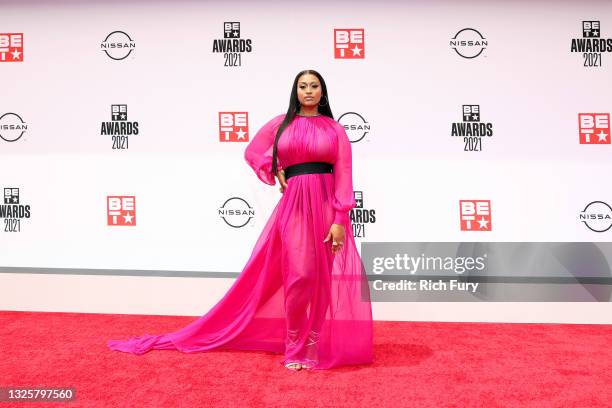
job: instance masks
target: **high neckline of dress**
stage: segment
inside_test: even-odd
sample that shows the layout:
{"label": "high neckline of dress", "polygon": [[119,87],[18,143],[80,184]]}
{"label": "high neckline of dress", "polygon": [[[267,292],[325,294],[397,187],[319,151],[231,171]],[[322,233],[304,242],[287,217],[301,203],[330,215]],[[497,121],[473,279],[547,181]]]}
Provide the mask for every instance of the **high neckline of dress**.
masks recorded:
{"label": "high neckline of dress", "polygon": [[304,115],[297,113],[296,112],[296,116],[305,117],[317,117],[322,115],[320,113],[316,115]]}

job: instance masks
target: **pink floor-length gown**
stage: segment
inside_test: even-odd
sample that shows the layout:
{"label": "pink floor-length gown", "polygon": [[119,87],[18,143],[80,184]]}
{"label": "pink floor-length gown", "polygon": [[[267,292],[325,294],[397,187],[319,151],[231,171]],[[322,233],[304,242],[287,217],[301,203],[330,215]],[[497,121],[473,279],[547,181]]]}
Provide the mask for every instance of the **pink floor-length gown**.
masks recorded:
{"label": "pink floor-length gown", "polygon": [[[124,340],[108,340],[108,346],[112,349],[141,355],[152,349],[175,349],[187,353],[218,349],[261,350],[284,354],[281,364],[301,362],[315,369],[327,369],[343,365],[366,364],[373,361],[373,337],[371,304],[366,274],[353,237],[349,210],[355,206],[352,182],[352,161],[351,144],[343,127],[333,119],[323,115],[311,116],[297,115],[280,137],[277,148],[279,169],[301,162],[314,161],[334,163],[333,173],[304,174],[291,177],[285,190],[263,229],[243,270],[226,294],[208,313],[175,332],[158,335],[145,335]],[[281,113],[262,127],[245,150],[245,159],[263,183],[275,185],[276,181],[271,172],[273,144],[276,132],[285,115]],[[333,222],[345,226],[345,245],[334,255],[331,250],[331,240],[323,242]]]}

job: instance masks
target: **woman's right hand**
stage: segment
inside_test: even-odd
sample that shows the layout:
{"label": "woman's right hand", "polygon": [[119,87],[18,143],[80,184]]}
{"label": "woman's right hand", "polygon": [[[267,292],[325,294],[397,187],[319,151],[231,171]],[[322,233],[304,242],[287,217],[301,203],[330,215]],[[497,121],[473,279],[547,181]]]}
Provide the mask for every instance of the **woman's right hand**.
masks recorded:
{"label": "woman's right hand", "polygon": [[279,190],[282,194],[283,193],[287,186],[287,183],[284,174],[284,170],[281,170],[277,172],[277,177],[279,181],[280,186]]}

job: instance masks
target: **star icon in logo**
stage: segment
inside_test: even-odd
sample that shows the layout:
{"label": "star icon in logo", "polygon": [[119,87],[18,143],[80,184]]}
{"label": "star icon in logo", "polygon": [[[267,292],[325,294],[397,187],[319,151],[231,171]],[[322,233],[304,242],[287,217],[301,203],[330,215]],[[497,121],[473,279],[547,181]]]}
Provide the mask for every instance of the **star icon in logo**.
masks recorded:
{"label": "star icon in logo", "polygon": [[599,138],[599,142],[605,142],[607,139],[608,134],[601,130],[597,135]]}
{"label": "star icon in logo", "polygon": [[480,228],[483,229],[488,229],[488,223],[490,222],[483,217],[481,217],[481,219],[477,221],[480,225]]}
{"label": "star icon in logo", "polygon": [[246,139],[245,135],[248,133],[244,131],[243,132],[242,128],[239,128],[239,131],[234,132],[238,135],[238,139]]}

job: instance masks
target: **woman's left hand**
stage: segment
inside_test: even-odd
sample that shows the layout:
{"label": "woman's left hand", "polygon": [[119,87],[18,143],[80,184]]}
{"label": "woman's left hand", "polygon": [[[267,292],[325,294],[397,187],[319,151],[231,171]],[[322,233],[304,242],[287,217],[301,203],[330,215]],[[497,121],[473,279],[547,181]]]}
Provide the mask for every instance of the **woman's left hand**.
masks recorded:
{"label": "woman's left hand", "polygon": [[328,233],[326,237],[323,242],[327,242],[331,237],[332,241],[332,252],[334,255],[343,247],[345,239],[345,229],[343,225],[337,224],[332,224]]}
{"label": "woman's left hand", "polygon": [[281,193],[285,193],[284,192],[287,187],[287,184],[285,176],[284,169],[282,169],[277,172],[277,178],[279,181],[280,186],[279,190]]}

